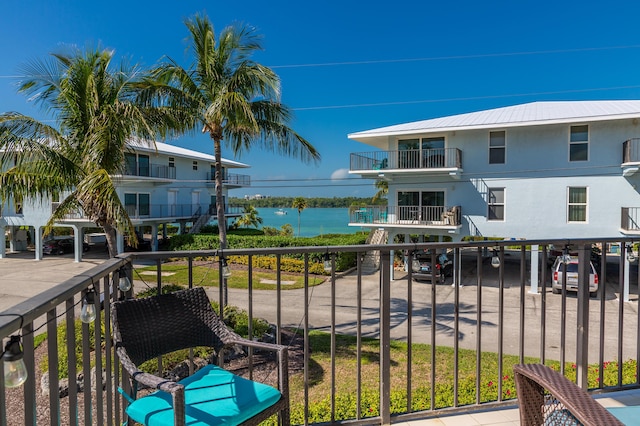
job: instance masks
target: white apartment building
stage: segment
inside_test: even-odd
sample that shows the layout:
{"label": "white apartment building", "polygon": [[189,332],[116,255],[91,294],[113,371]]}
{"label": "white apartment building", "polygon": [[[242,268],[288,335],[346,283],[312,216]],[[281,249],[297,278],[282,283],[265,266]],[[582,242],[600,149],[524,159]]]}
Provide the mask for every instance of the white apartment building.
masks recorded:
{"label": "white apartment building", "polygon": [[627,236],[640,234],[640,101],[589,101],[537,102],[395,125],[350,134],[349,138],[370,146],[370,151],[350,154],[350,173],[366,178],[387,180],[388,186],[388,206],[371,206],[351,213],[350,226],[381,228],[389,232],[389,241],[399,234],[428,236],[436,241],[447,235],[457,242],[465,236],[536,239]]}
{"label": "white apartment building", "polygon": [[[134,226],[148,231],[152,237],[151,245],[153,250],[157,250],[159,224],[178,224],[184,230],[185,225],[190,224],[196,229],[212,220],[216,220],[214,169],[215,156],[158,142],[153,146],[133,142],[129,144],[130,151],[126,155],[126,167],[123,175],[114,177],[118,194],[128,212]],[[4,205],[0,211],[0,234],[8,237],[10,251],[27,250],[27,237],[35,246],[35,260],[42,259],[43,229],[59,200],[29,200],[19,203],[12,201]],[[250,186],[250,176],[231,172],[236,169],[250,167],[243,163],[222,159],[224,185],[223,189],[226,217],[235,217],[241,215],[241,209],[226,205],[228,190]],[[55,225],[71,227],[75,238],[75,261],[81,260],[85,229],[97,226],[79,214]],[[125,245],[124,237],[118,234],[118,252],[124,251]],[[5,244],[0,244],[0,259],[6,256]]]}

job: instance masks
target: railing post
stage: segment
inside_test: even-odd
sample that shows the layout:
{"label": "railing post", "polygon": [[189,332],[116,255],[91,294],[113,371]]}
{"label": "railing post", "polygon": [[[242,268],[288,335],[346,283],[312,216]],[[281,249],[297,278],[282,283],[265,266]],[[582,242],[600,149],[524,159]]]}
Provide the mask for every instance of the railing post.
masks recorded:
{"label": "railing post", "polygon": [[390,321],[391,317],[390,310],[391,297],[390,292],[390,277],[391,259],[389,250],[381,250],[380,281],[380,411],[381,423],[384,425],[390,425],[390,380]]}
{"label": "railing post", "polygon": [[589,288],[591,269],[590,262],[591,244],[579,245],[578,254],[579,265],[578,278],[578,286],[577,325],[576,356],[576,382],[579,387],[587,390],[588,384],[588,355],[589,321]]}

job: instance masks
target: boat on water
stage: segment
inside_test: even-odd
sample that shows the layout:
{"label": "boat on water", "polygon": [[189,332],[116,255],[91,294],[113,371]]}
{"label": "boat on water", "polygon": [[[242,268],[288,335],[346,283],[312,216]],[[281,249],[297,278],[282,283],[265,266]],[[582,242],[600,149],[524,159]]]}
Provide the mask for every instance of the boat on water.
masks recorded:
{"label": "boat on water", "polygon": [[288,212],[283,209],[279,209],[274,212],[277,215],[286,215],[287,213]]}

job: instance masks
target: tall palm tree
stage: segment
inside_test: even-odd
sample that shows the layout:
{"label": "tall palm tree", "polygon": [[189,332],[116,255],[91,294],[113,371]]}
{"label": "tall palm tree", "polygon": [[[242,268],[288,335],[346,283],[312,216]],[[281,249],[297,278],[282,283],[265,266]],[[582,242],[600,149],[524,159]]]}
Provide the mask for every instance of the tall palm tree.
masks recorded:
{"label": "tall palm tree", "polygon": [[237,225],[247,227],[252,226],[257,228],[259,225],[263,223],[263,219],[258,215],[258,211],[253,205],[248,205],[244,207],[243,215],[237,220]]}
{"label": "tall palm tree", "polygon": [[31,98],[47,112],[52,113],[55,124],[51,125],[16,112],[0,113],[0,200],[35,198],[64,197],[47,222],[45,232],[67,215],[82,211],[86,217],[103,229],[106,235],[110,256],[116,256],[116,230],[122,232],[135,245],[137,241],[133,226],[116,191],[112,176],[123,172],[128,141],[135,137],[142,143],[167,134],[170,128],[181,125],[182,120],[171,114],[178,112],[151,106],[143,107],[135,104],[137,92],[136,83],[141,70],[122,63],[114,67],[112,63],[114,52],[109,50],[91,49],[84,51],[73,49],[67,53],[53,54],[49,61],[37,61],[24,68],[25,79],[20,83],[18,90]]}
{"label": "tall palm tree", "polygon": [[295,197],[292,203],[292,208],[296,208],[298,212],[298,237],[300,237],[300,229],[301,215],[302,211],[308,206],[306,199],[302,197]]}
{"label": "tall palm tree", "polygon": [[252,55],[261,49],[260,38],[251,27],[243,26],[231,26],[224,28],[216,39],[212,24],[206,16],[196,15],[185,22],[190,34],[190,47],[195,60],[191,68],[185,69],[171,59],[153,71],[153,79],[146,82],[148,102],[164,102],[171,107],[191,113],[188,124],[192,130],[199,130],[210,135],[214,145],[216,206],[221,248],[227,248],[226,221],[223,201],[221,157],[222,143],[236,156],[257,146],[284,155],[297,157],[306,162],[318,161],[320,156],[317,150],[305,139],[290,128],[288,124],[292,117],[290,110],[280,102],[280,79],[271,69],[252,60]]}

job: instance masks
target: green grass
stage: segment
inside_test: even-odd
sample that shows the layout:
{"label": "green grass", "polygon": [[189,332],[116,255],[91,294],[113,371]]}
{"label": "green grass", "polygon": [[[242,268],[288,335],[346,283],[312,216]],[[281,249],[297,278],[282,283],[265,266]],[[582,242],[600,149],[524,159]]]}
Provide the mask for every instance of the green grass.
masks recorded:
{"label": "green grass", "polygon": [[[163,275],[162,279],[163,285],[170,284],[187,287],[189,282],[188,265],[182,262],[162,264]],[[192,269],[194,286],[212,286],[217,287],[219,283],[218,263],[217,261],[204,265],[194,265]],[[275,290],[277,286],[275,282],[277,274],[273,271],[258,271],[254,270],[252,275],[253,279],[253,288],[260,290]],[[227,280],[229,288],[248,289],[248,271],[244,269],[232,269],[232,276]],[[304,275],[281,273],[281,288],[286,290],[304,288]],[[137,280],[143,280],[151,286],[155,286],[156,280],[156,267],[135,268],[133,278]],[[309,285],[314,286],[323,283],[327,278],[314,275],[309,275]],[[148,274],[144,272],[151,272],[154,274]]]}

